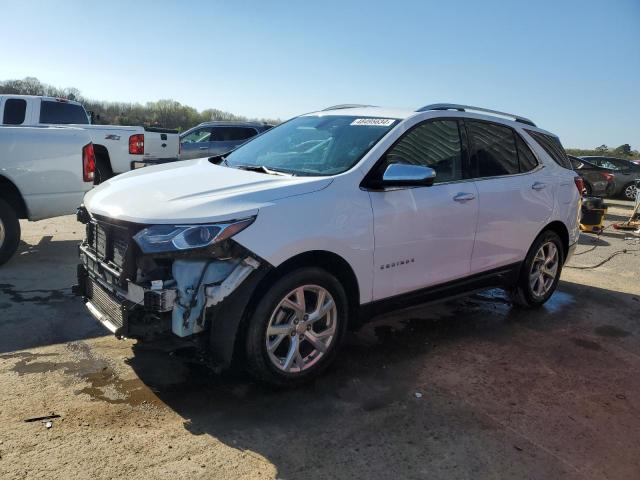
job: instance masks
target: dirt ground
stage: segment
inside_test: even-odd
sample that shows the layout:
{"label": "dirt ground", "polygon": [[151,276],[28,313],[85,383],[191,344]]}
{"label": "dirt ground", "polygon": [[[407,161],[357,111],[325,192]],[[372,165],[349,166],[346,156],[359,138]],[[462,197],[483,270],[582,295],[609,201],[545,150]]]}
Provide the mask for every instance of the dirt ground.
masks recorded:
{"label": "dirt ground", "polygon": [[[88,316],[81,301],[70,294],[74,281],[77,245],[83,230],[72,216],[23,225],[23,243],[16,258],[0,269],[0,479],[217,478],[280,479],[353,478],[379,479],[577,478],[640,479],[640,240],[609,228],[599,237],[584,234],[552,300],[540,311],[514,310],[497,289],[444,304],[420,307],[379,318],[349,338],[336,366],[313,385],[294,391],[272,391],[255,384],[243,375],[218,376],[181,358],[137,347],[133,341],[118,341]],[[629,202],[611,202],[610,221],[622,221],[632,209]],[[59,415],[48,429],[44,422],[23,420],[52,414]],[[575,268],[593,266],[626,248],[598,268]]]}

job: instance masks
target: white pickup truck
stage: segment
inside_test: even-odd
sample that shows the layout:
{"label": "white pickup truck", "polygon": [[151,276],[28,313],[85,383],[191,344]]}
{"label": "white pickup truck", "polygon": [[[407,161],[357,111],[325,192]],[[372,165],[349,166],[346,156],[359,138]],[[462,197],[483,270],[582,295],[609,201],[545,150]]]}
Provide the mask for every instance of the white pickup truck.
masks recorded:
{"label": "white pickup truck", "polygon": [[4,125],[27,125],[31,126],[52,125],[69,125],[85,129],[90,136],[94,146],[96,158],[95,184],[99,183],[113,176],[145,165],[177,160],[179,152],[179,138],[177,130],[137,126],[91,125],[90,117],[84,107],[79,102],[53,97],[18,95],[0,95],[0,123]]}
{"label": "white pickup truck", "polygon": [[0,265],[6,262],[16,251],[20,238],[20,228],[19,219],[37,220],[74,213],[83,200],[84,194],[93,187],[95,164],[94,150],[88,132],[82,129],[70,127],[38,127],[0,126]]}

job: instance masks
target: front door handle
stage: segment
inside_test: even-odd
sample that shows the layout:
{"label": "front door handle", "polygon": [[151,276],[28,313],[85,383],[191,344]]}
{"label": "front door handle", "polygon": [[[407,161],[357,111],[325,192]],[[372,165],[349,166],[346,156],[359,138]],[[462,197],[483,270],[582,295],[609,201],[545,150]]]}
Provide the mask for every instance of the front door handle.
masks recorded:
{"label": "front door handle", "polygon": [[539,182],[535,182],[532,186],[531,188],[534,190],[538,191],[543,189],[546,188],[547,185],[545,183]]}
{"label": "front door handle", "polygon": [[202,146],[198,148],[201,150],[206,150],[209,148],[205,146]]}
{"label": "front door handle", "polygon": [[464,203],[471,200],[475,199],[475,195],[471,193],[467,193],[461,192],[459,193],[453,197],[453,200],[460,203]]}

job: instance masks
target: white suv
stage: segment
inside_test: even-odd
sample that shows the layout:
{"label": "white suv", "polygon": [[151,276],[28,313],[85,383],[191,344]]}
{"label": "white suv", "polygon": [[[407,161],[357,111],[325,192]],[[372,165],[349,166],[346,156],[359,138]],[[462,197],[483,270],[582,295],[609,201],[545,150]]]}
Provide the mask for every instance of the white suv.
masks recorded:
{"label": "white suv", "polygon": [[81,244],[78,293],[85,296],[90,313],[118,336],[148,341],[170,338],[205,346],[222,367],[239,358],[257,379],[278,385],[296,384],[316,376],[334,360],[348,328],[375,313],[497,286],[512,292],[515,303],[530,307],[541,306],[555,291],[562,268],[577,242],[582,180],[573,172],[557,137],[537,127],[527,118],[463,105],[435,104],[411,112],[358,105],[342,105],[294,118],[251,140],[227,156],[162,165],[120,175],[88,193],[78,216],[87,226],[87,239]]}

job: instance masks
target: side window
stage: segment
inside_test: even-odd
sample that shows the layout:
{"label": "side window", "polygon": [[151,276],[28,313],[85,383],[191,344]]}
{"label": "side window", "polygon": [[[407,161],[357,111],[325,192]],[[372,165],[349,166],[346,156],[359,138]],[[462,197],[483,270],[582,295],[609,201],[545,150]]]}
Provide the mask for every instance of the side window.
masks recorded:
{"label": "side window", "polygon": [[3,120],[3,124],[14,125],[19,125],[23,123],[25,119],[26,107],[26,100],[22,99],[8,99],[5,103],[4,109]]}
{"label": "side window", "polygon": [[525,131],[536,141],[557,164],[567,169],[572,169],[572,166],[558,138],[547,134],[526,129]]}
{"label": "side window", "polygon": [[257,133],[255,129],[246,127],[241,127],[228,126],[224,127],[215,127],[212,132],[211,141],[238,141],[247,139],[252,137],[256,135]]}
{"label": "side window", "polygon": [[515,136],[511,128],[486,122],[470,120],[465,120],[468,132],[473,149],[473,161],[475,169],[479,178],[515,174],[520,172]]}
{"label": "side window", "polygon": [[228,139],[231,141],[237,141],[249,139],[257,134],[256,130],[252,128],[244,127],[232,127],[227,129]]}
{"label": "side window", "polygon": [[442,121],[429,121],[414,128],[404,135],[387,153],[383,168],[392,163],[399,163],[428,166],[436,171],[435,183],[439,183],[463,179],[462,168],[462,151],[458,123],[451,120]]}
{"label": "side window", "polygon": [[211,136],[209,140],[210,141],[214,142],[215,141],[228,141],[227,134],[227,127],[214,127],[211,131]]}
{"label": "side window", "polygon": [[86,112],[82,106],[64,101],[42,101],[40,111],[40,123],[47,124],[88,124],[89,122]]}
{"label": "side window", "polygon": [[519,134],[514,133],[516,140],[516,144],[517,148],[520,171],[522,173],[530,171],[537,167],[538,162],[535,156],[529,147]]}
{"label": "side window", "polygon": [[211,134],[211,128],[201,128],[194,131],[186,135],[181,139],[181,143],[195,143],[208,142]]}

